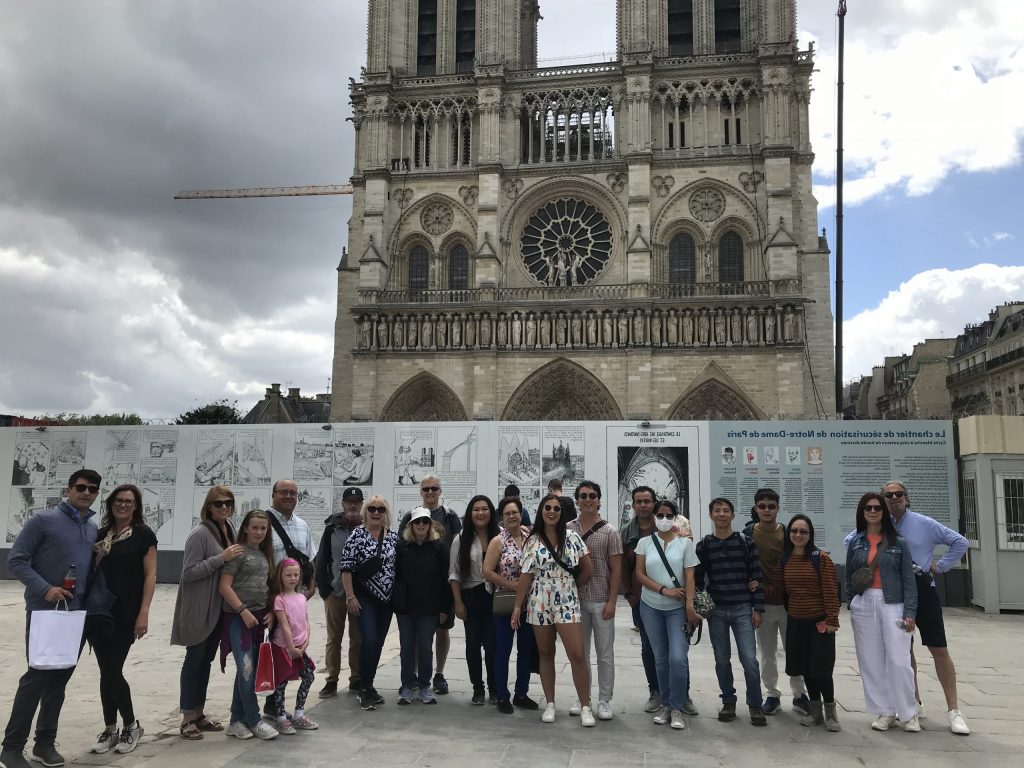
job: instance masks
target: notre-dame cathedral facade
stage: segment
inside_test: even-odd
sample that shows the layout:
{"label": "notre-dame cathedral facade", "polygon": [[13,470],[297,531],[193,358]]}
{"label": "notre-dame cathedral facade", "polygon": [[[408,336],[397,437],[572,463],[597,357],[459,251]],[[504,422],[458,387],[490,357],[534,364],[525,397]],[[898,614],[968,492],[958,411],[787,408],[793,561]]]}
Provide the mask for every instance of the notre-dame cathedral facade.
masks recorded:
{"label": "notre-dame cathedral facade", "polygon": [[795,0],[617,0],[617,61],[539,68],[536,41],[541,8],[536,0],[369,0],[366,68],[350,86],[356,142],[348,254],[339,268],[332,418],[339,421],[710,419],[806,418],[834,413],[834,365],[828,246],[818,232],[808,115],[814,52],[798,49]]}

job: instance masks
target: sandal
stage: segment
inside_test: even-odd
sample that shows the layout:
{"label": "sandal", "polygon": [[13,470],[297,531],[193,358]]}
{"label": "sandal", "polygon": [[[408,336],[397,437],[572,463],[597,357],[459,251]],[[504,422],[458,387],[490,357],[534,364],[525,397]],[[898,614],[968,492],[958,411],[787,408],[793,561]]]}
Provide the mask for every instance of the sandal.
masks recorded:
{"label": "sandal", "polygon": [[224,726],[219,722],[208,717],[208,716],[204,714],[197,718],[194,722],[199,730],[203,732],[220,732],[224,730]]}
{"label": "sandal", "polygon": [[195,720],[191,720],[180,725],[180,734],[183,739],[190,740],[200,740],[204,738]]}

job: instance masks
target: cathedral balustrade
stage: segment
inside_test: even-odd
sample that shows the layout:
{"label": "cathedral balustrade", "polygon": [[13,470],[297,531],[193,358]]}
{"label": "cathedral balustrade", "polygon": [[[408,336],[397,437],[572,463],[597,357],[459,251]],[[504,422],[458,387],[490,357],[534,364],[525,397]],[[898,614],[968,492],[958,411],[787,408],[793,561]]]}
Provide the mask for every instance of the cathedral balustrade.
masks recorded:
{"label": "cathedral balustrade", "polygon": [[599,351],[614,348],[691,348],[772,347],[803,344],[803,304],[773,301],[769,304],[644,305],[631,304],[615,308],[595,309],[518,308],[511,306],[497,308],[398,312],[382,311],[358,313],[353,319],[357,330],[355,352],[400,352],[490,350],[535,350],[570,349]]}

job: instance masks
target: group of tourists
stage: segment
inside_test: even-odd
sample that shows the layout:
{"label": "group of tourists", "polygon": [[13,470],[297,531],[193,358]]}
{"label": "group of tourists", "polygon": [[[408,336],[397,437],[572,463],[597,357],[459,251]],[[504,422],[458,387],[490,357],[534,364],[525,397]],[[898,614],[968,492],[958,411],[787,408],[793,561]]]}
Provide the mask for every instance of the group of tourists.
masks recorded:
{"label": "group of tourists", "polygon": [[[441,480],[430,474],[419,481],[422,504],[395,522],[387,499],[350,487],[344,491],[341,511],[327,518],[319,547],[296,510],[299,490],[291,479],[274,483],[270,509],[249,511],[234,528],[235,497],[228,486],[211,486],[185,546],[170,642],[186,647],[180,675],[181,738],[193,741],[222,730],[232,737],[269,739],[319,727],[304,711],[314,678],[307,603],[319,591],[328,627],[321,699],[338,695],[343,637],[348,626],[348,687],[368,712],[385,703],[375,684],[384,641],[397,616],[401,669],[397,705],[433,704],[450,690],[444,672],[455,618],[462,620],[472,705],[493,705],[501,714],[542,709],[529,693],[531,673],[539,673],[543,695],[542,723],[555,722],[556,639],[568,658],[575,696],[569,710],[585,728],[613,718],[615,614],[619,594],[630,603],[649,691],[644,709],[655,722],[681,731],[698,712],[690,693],[688,651],[706,618],[720,693],[719,721],[736,720],[738,697],[731,660],[733,640],[742,669],[750,723],[760,727],[783,706],[776,657],[782,639],[793,707],[804,726],[840,731],[833,681],[841,599],[847,600],[865,700],[875,730],[919,731],[922,714],[912,637],[916,628],[935,661],[953,734],[970,733],[957,701],[955,669],[948,651],[933,575],[952,569],[967,551],[966,539],[936,521],[910,510],[908,489],[897,481],[860,497],[847,545],[844,589],[840,591],[832,558],[816,544],[812,518],[797,513],[783,526],[778,493],[769,487],[756,491],[751,522],[739,532],[733,502],[718,497],[708,505],[712,531],[696,542],[689,521],[674,504],[643,485],[632,490],[633,517],[619,529],[601,517],[601,485],[585,479],[568,499],[556,483],[540,501],[531,527],[515,485],[496,505],[484,494],[473,497],[461,515],[441,502]],[[99,665],[103,726],[92,752],[132,752],[143,734],[122,669],[134,641],[147,635],[156,577],[156,535],[143,521],[141,492],[133,485],[119,485],[107,496],[100,526],[91,520],[102,478],[88,469],[74,472],[59,506],[33,513],[14,543],[7,563],[25,586],[28,647],[32,612],[64,605],[89,612],[79,650],[88,640]],[[38,708],[31,758],[49,768],[65,764],[55,747],[59,713],[73,668],[28,670],[20,680],[0,754],[1,768],[28,768],[23,753]],[[207,713],[207,687],[218,650],[222,667],[233,657],[235,677],[227,727]],[[97,594],[110,596],[109,610],[93,613]],[[290,712],[285,694],[290,681],[298,681]],[[597,658],[596,702],[591,672],[592,649]],[[518,651],[510,691],[510,662],[513,646]],[[949,548],[941,559],[932,559],[938,545]]]}

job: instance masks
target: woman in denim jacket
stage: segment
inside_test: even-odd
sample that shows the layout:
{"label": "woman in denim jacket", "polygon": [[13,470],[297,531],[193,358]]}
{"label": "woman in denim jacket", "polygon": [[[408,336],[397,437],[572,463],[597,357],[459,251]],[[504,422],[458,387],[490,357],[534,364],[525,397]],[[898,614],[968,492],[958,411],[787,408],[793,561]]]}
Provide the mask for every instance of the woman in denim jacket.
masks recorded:
{"label": "woman in denim jacket", "polygon": [[[851,540],[847,551],[845,584],[850,608],[856,649],[867,709],[877,715],[871,727],[884,732],[900,721],[904,731],[919,732],[911,654],[912,635],[915,627],[918,597],[909,546],[898,534],[884,500],[880,494],[872,492],[864,495],[858,503],[856,515],[857,535]],[[864,566],[872,568],[873,582],[861,595],[853,594],[853,573]]]}

